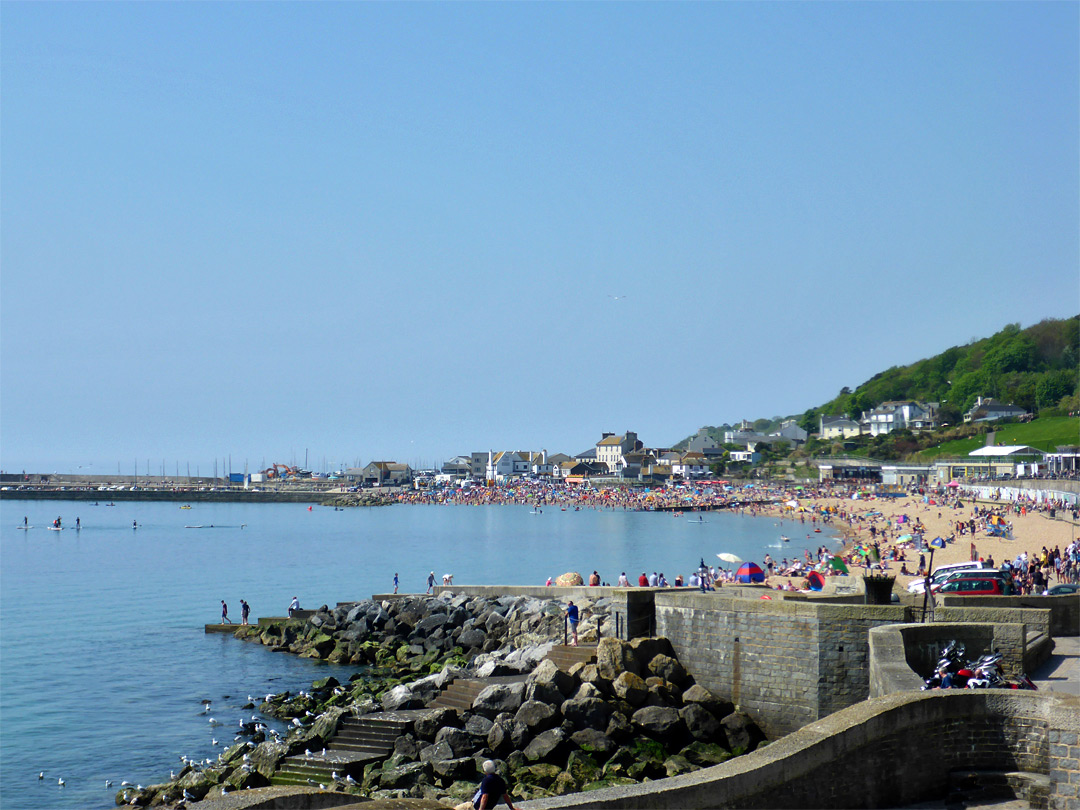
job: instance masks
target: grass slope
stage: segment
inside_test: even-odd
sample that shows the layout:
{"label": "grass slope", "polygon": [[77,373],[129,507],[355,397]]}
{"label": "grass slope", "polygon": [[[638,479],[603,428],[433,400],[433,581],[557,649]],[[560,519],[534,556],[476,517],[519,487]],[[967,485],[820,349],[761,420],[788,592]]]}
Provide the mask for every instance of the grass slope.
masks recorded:
{"label": "grass slope", "polygon": [[[995,431],[994,443],[998,445],[1026,445],[1051,452],[1061,445],[1080,445],[1080,418],[1072,417],[1044,417],[1028,423],[1010,424],[1003,426]],[[986,444],[985,436],[978,436],[947,442],[922,452],[917,456],[923,460],[963,457]]]}

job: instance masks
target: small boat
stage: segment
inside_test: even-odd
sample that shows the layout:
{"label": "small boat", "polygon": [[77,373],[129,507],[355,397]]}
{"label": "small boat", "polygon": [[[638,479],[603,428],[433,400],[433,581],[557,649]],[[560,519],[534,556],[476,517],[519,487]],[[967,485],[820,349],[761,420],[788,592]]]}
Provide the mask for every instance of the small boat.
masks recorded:
{"label": "small boat", "polygon": [[193,508],[189,505],[183,505],[178,508],[184,510],[186,509],[190,509]]}
{"label": "small boat", "polygon": [[788,542],[790,541],[789,537],[785,536],[786,535],[781,535],[780,539],[784,542]]}

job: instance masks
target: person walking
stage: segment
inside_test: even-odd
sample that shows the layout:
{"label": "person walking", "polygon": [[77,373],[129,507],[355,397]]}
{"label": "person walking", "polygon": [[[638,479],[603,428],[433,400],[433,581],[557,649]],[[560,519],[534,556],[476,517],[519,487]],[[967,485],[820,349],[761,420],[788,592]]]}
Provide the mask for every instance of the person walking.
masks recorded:
{"label": "person walking", "polygon": [[571,599],[565,611],[569,624],[570,631],[572,636],[572,646],[578,646],[578,633],[579,609]]}
{"label": "person walking", "polygon": [[426,593],[430,595],[434,586],[436,581],[434,571],[430,571],[427,581],[427,589]]}
{"label": "person walking", "polygon": [[221,624],[232,624],[233,622],[229,619],[228,614],[228,607],[225,600],[221,600]]}
{"label": "person walking", "polygon": [[295,594],[288,608],[288,614],[291,619],[296,612],[300,610],[300,606],[298,598]]}
{"label": "person walking", "polygon": [[399,576],[397,572],[395,572],[393,580],[393,593],[397,595],[399,588]]}
{"label": "person walking", "polygon": [[490,810],[503,801],[510,810],[515,810],[505,781],[496,772],[496,766],[493,760],[485,760],[482,766],[485,775],[482,780],[472,806],[478,810]]}
{"label": "person walking", "polygon": [[241,617],[242,619],[241,624],[245,626],[249,624],[250,607],[246,600],[242,599],[240,600],[241,608]]}

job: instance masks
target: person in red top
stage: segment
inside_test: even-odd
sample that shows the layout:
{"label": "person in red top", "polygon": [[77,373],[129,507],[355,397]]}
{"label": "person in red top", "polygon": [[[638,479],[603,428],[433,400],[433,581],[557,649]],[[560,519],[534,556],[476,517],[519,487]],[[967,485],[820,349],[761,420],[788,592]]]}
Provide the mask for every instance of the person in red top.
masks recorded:
{"label": "person in red top", "polygon": [[639,587],[648,587],[649,583],[647,575],[643,572],[639,578]]}

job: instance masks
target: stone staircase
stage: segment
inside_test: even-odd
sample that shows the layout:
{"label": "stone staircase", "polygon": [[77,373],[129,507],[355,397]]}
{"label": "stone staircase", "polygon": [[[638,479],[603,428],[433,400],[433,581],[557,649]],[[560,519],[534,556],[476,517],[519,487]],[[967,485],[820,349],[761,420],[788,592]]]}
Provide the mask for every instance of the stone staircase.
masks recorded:
{"label": "stone staircase", "polygon": [[483,689],[492,684],[525,682],[527,675],[511,675],[509,676],[495,676],[484,678],[457,678],[452,681],[431,701],[427,704],[427,708],[451,708],[461,712],[468,711],[476,698]]}
{"label": "stone staircase", "polygon": [[562,671],[567,671],[574,665],[578,663],[590,663],[596,661],[597,645],[557,645],[545,656],[546,660],[552,660]]}
{"label": "stone staircase", "polygon": [[396,739],[406,733],[419,711],[409,712],[383,712],[364,715],[360,717],[343,717],[334,736],[325,750],[290,756],[283,760],[271,780],[272,785],[293,785],[332,784],[334,771],[342,781],[349,775],[359,778],[366,763],[387,758],[392,753]]}

